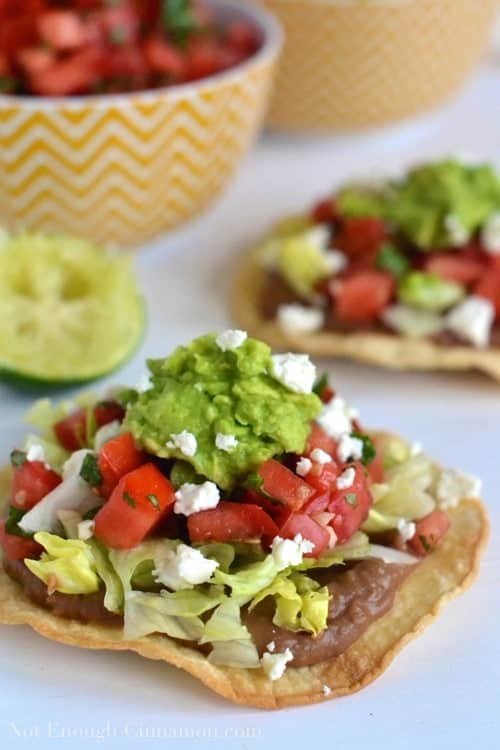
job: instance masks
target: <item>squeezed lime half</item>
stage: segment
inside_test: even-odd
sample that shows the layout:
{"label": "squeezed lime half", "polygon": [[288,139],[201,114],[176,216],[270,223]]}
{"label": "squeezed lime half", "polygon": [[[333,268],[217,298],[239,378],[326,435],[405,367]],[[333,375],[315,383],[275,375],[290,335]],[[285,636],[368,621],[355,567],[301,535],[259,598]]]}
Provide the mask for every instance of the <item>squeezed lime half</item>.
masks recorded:
{"label": "squeezed lime half", "polygon": [[94,380],[112,371],[130,357],[140,342],[145,325],[145,313],[143,301],[138,289],[130,256],[108,252],[81,238],[60,235],[23,234],[17,236],[0,238],[0,376],[14,381],[57,386]]}

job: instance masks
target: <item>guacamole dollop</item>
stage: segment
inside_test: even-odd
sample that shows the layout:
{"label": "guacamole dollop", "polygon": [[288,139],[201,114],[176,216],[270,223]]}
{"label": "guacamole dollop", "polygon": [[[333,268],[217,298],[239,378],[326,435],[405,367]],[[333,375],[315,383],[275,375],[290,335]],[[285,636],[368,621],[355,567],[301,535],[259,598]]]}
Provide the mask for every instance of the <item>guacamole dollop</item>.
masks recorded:
{"label": "guacamole dollop", "polygon": [[463,245],[472,234],[477,231],[492,213],[500,208],[500,177],[490,165],[469,165],[455,159],[447,159],[414,168],[402,180],[386,182],[379,187],[347,187],[339,194],[339,205],[341,212],[348,216],[373,216],[385,219],[416,245],[424,250]]}
{"label": "guacamole dollop", "polygon": [[[263,461],[284,452],[303,452],[310,429],[310,421],[317,416],[322,404],[314,393],[300,393],[290,390],[272,376],[271,350],[267,345],[249,337],[236,348],[223,351],[218,344],[216,335],[206,335],[178,348],[168,358],[149,361],[152,387],[140,395],[128,409],[126,424],[140,444],[149,452],[162,457],[179,459],[190,464],[197,473],[215,482],[223,489],[231,489],[241,479],[258,468]],[[183,452],[181,443],[173,437],[182,433],[190,433],[196,439],[196,449]],[[221,440],[220,435],[231,439]]]}

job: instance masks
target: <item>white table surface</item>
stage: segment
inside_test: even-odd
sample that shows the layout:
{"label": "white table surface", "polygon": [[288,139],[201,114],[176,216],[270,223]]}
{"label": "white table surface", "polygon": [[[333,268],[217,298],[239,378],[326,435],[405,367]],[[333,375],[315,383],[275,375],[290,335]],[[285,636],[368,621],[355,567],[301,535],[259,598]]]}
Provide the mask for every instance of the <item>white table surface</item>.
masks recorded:
{"label": "white table surface", "polygon": [[[82,651],[46,641],[25,627],[0,627],[0,748],[95,747],[105,739],[105,747],[213,747],[263,750],[272,747],[303,748],[313,746],[342,748],[445,748],[498,747],[500,742],[500,624],[498,531],[500,524],[499,475],[500,453],[500,387],[480,375],[398,374],[342,361],[327,364],[337,388],[361,409],[365,424],[390,428],[420,442],[442,461],[482,475],[494,533],[477,582],[470,591],[450,604],[427,632],[409,645],[380,679],[357,695],[315,706],[270,713],[233,706],[176,669],[127,654]],[[221,329],[229,324],[225,300],[235,255],[281,214],[304,207],[352,174],[373,174],[397,170],[419,159],[457,152],[500,162],[500,69],[486,68],[449,105],[411,124],[381,132],[325,139],[267,137],[262,140],[220,202],[195,224],[168,239],[159,240],[138,255],[137,264],[149,311],[149,330],[141,351],[118,376],[120,382],[136,383],[144,368],[144,356],[163,356],[175,345],[207,331]],[[12,445],[22,437],[21,416],[31,399],[0,385],[0,452],[6,457]]]}

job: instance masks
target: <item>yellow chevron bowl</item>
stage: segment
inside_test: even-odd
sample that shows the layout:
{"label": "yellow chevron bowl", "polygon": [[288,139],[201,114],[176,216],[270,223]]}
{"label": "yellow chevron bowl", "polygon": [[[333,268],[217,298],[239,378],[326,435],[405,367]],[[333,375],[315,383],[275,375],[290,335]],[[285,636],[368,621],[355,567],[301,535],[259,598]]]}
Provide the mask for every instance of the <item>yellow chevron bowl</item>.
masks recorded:
{"label": "yellow chevron bowl", "polygon": [[189,84],[136,94],[54,99],[0,96],[0,224],[12,231],[33,230],[79,234],[101,243],[123,246],[139,244],[159,233],[171,230],[200,212],[217,196],[254,140],[265,115],[276,61],[281,47],[281,30],[272,17],[263,10],[235,1],[211,0],[222,13],[241,16],[252,20],[263,30],[264,42],[259,52],[243,64],[218,75]]}
{"label": "yellow chevron bowl", "polygon": [[413,115],[437,104],[458,88],[480,59],[486,45],[498,0],[255,0],[276,15],[285,32],[285,44],[270,109],[268,124],[278,129],[301,131],[345,130],[386,123]]}

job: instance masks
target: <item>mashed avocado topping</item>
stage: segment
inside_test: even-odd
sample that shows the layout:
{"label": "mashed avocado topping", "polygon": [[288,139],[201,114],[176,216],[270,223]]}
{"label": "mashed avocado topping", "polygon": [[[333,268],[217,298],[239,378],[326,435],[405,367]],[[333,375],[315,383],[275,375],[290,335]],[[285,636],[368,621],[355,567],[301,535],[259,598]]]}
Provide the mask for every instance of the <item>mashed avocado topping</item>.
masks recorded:
{"label": "mashed avocado topping", "polygon": [[140,395],[136,402],[129,407],[125,425],[148,452],[162,457],[179,459],[190,464],[195,471],[226,489],[234,487],[238,481],[257,468],[267,459],[285,452],[302,453],[310,428],[310,421],[317,416],[321,408],[321,402],[315,394],[292,391],[273,376],[274,366],[270,348],[264,343],[248,338],[233,348],[218,343],[221,337],[206,335],[176,349],[173,354],[165,359],[149,361],[152,387]]}
{"label": "mashed avocado topping", "polygon": [[448,159],[414,168],[400,181],[389,182],[375,187],[348,187],[341,191],[339,197],[339,208],[345,216],[374,216],[388,220],[408,239],[423,250],[463,245],[473,233],[479,229],[492,213],[500,208],[500,178],[490,165],[469,165],[454,159]]}

